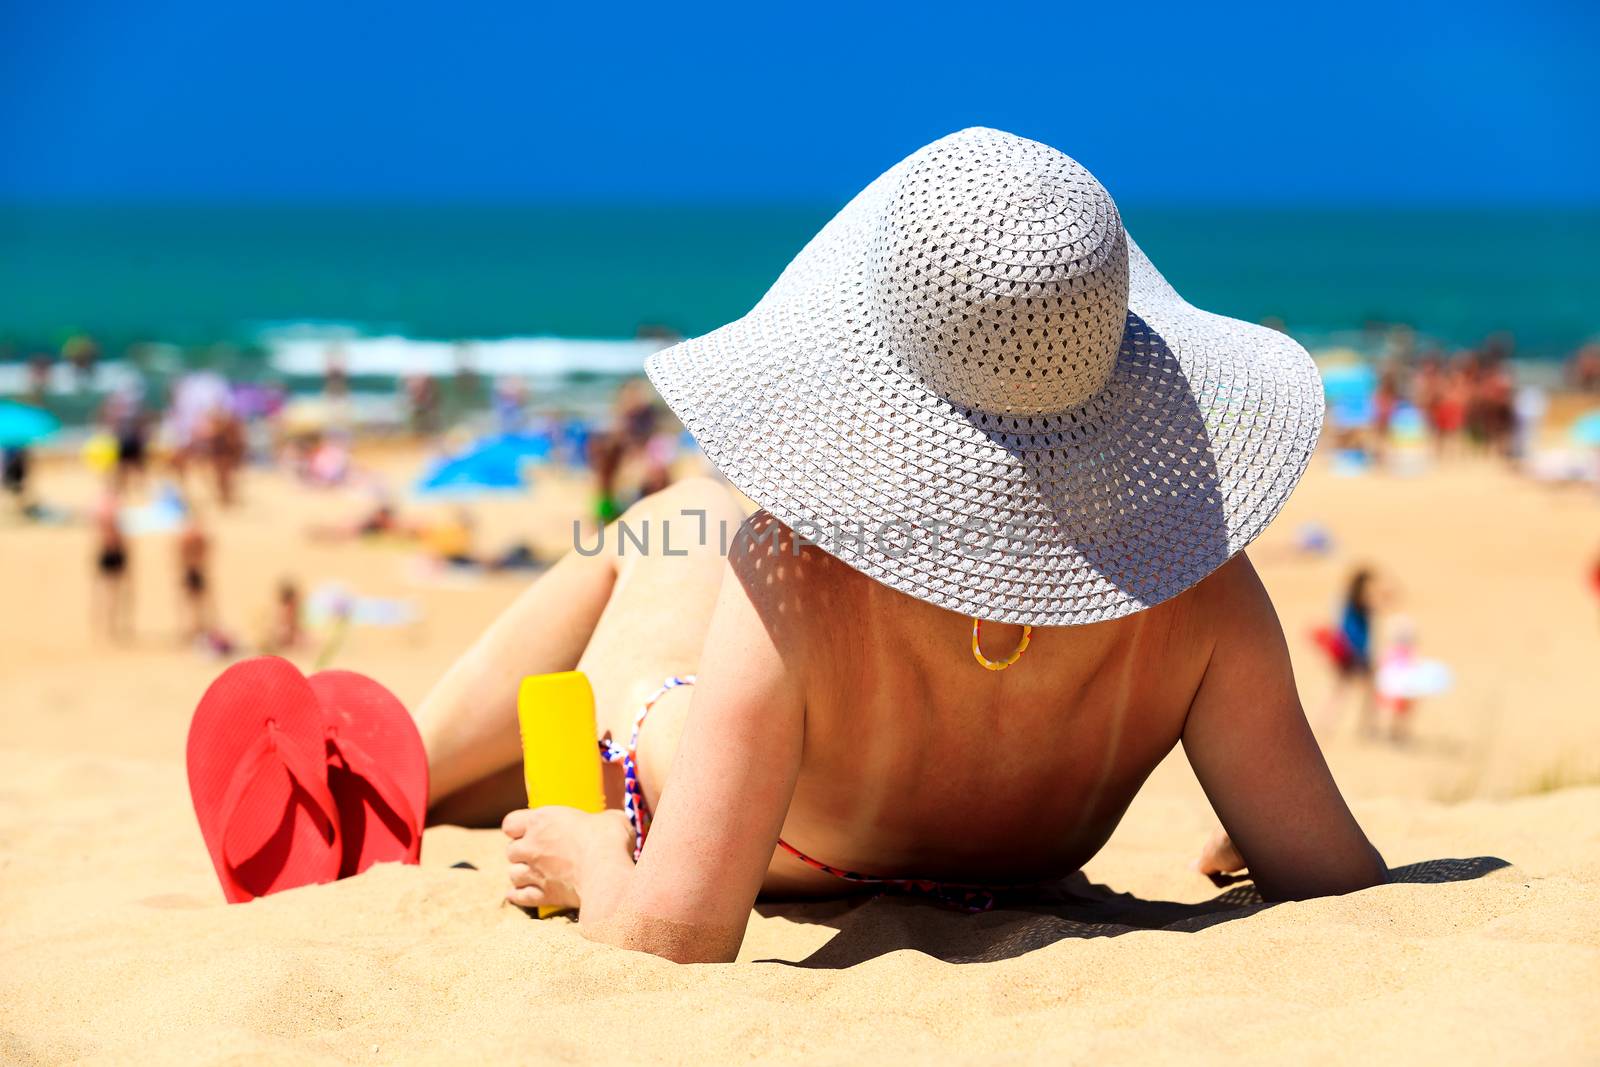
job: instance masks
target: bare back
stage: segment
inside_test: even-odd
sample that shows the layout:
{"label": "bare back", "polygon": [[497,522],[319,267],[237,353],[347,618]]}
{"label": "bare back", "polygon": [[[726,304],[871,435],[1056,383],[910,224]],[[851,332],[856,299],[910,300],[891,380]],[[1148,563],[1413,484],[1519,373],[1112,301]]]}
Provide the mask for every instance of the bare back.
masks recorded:
{"label": "bare back", "polygon": [[[861,575],[813,546],[795,550],[783,530],[774,541],[757,515],[755,545],[732,563],[770,627],[781,631],[782,648],[803,688],[805,739],[796,787],[782,829],[787,843],[832,865],[877,875],[1007,883],[1056,878],[1078,869],[1105,841],[1149,772],[1176,744],[1209,656],[1211,638],[1202,620],[1205,584],[1152,610],[1093,626],[1036,630],[1026,657],[1004,673],[984,670],[970,653],[971,620],[906,596]],[[838,891],[838,882],[777,852],[764,887],[769,891]],[[988,624],[983,640],[1002,652],[1014,646],[1022,628]]]}
{"label": "bare back", "polygon": [[[1104,842],[1146,776],[1177,742],[1209,653],[1204,627],[1193,625],[1195,594],[1120,620],[1086,627],[1036,630],[1026,655],[1006,672],[985,671],[970,653],[971,620],[900,594],[808,547],[797,563],[807,576],[801,608],[806,745],[783,836],[798,848],[840,866],[875,873],[969,881],[1023,882],[1064,875],[1079,868]],[[983,636],[993,655],[1014,648],[1022,628],[988,624]]]}

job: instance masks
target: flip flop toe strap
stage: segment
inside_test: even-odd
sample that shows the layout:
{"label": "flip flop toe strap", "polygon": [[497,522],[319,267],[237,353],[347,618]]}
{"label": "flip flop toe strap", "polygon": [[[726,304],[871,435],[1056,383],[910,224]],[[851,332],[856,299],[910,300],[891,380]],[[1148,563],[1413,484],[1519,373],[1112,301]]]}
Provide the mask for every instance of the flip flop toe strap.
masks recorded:
{"label": "flip flop toe strap", "polygon": [[[293,784],[283,782],[286,773],[310,798],[323,819],[322,833],[330,845],[335,840],[338,823],[338,810],[327,784],[325,759],[282,730],[271,721],[238,764],[221,805],[224,858],[234,872],[259,853],[280,829]],[[261,803],[264,791],[269,802]]]}
{"label": "flip flop toe strap", "polygon": [[329,739],[342,757],[350,772],[367,781],[387,807],[399,817],[405,828],[405,841],[409,845],[415,836],[420,820],[402,788],[374,757],[351,738],[333,734]]}

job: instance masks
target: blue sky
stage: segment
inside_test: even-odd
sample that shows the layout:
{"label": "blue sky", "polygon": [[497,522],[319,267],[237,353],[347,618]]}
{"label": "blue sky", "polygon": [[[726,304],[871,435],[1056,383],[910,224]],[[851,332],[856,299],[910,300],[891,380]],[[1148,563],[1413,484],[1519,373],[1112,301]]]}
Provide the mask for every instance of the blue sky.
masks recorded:
{"label": "blue sky", "polygon": [[1376,2],[1236,4],[1004,3],[651,5],[510,3],[174,2],[0,2],[0,200],[424,201],[841,201],[914,147],[963,125],[993,125],[1050,142],[1086,163],[1122,201],[1354,203],[1600,203],[1600,80],[1591,72],[1600,35],[1597,3]]}

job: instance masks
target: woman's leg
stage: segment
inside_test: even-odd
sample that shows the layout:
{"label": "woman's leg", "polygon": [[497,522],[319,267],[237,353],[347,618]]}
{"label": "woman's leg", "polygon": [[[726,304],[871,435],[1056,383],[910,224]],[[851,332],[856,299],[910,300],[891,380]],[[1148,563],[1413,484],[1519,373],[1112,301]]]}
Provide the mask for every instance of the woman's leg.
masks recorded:
{"label": "woman's leg", "polygon": [[587,557],[571,553],[536,580],[447,671],[418,709],[418,726],[430,761],[430,808],[443,798],[520,762],[521,751],[515,710],[518,687],[524,676],[574,669],[610,595],[615,575],[613,562],[601,556]]}
{"label": "woman's leg", "polygon": [[447,673],[420,707],[419,725],[431,765],[430,808],[438,820],[497,823],[506,812],[521,805],[521,748],[516,717],[516,692],[525,675],[584,669],[596,693],[598,728],[626,742],[634,710],[667,675],[694,670],[717,594],[722,569],[721,548],[744,516],[728,490],[717,482],[692,478],[637,503],[605,533],[601,551],[588,556],[573,552],[537,580]]}

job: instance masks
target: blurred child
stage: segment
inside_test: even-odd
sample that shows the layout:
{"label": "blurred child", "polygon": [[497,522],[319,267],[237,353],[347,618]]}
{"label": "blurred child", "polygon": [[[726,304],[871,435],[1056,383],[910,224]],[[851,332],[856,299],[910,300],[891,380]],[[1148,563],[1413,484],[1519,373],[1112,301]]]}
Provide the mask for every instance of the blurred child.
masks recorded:
{"label": "blurred child", "polygon": [[95,605],[94,614],[101,629],[114,640],[124,640],[132,637],[132,593],[127,583],[127,572],[129,561],[129,546],[120,524],[120,497],[113,491],[108,491],[101,498],[93,514],[98,546],[96,560]]}
{"label": "blurred child", "polygon": [[1390,740],[1400,745],[1410,740],[1414,705],[1419,699],[1444,692],[1451,686],[1450,670],[1440,661],[1422,658],[1417,651],[1417,633],[1415,625],[1404,617],[1395,620],[1391,627],[1392,637],[1379,663],[1376,678],[1376,688],[1379,700],[1388,718]]}
{"label": "blurred child", "polygon": [[1377,712],[1371,649],[1371,634],[1374,609],[1374,574],[1370,568],[1361,567],[1353,572],[1347,586],[1336,627],[1318,629],[1312,636],[1329,656],[1336,673],[1334,687],[1317,721],[1324,726],[1334,723],[1346,692],[1353,686],[1361,692],[1361,731],[1368,736],[1376,735]]}
{"label": "blurred child", "polygon": [[1388,715],[1391,741],[1402,743],[1410,738],[1410,715],[1417,695],[1405,681],[1405,676],[1416,666],[1415,629],[1408,619],[1399,619],[1393,626],[1393,637],[1379,664],[1376,686],[1380,703]]}

